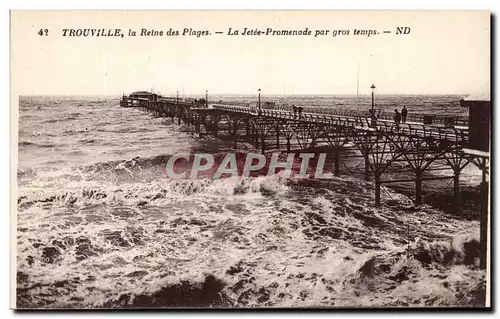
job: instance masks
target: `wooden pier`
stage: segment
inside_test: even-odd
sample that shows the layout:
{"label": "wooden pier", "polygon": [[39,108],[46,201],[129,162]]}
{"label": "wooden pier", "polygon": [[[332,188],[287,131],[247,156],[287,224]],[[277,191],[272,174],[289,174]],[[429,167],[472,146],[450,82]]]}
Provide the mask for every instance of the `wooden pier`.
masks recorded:
{"label": "wooden pier", "polygon": [[[477,101],[469,103],[461,101],[462,106],[470,108],[469,119],[434,121],[429,125],[429,118],[408,118],[406,123],[397,124],[388,119],[371,120],[367,115],[353,111],[346,111],[307,109],[300,113],[261,107],[260,98],[256,107],[228,105],[227,103],[212,104],[208,108],[208,99],[201,101],[186,101],[178,98],[159,98],[155,94],[148,97],[131,95],[122,97],[120,104],[125,107],[136,106],[159,117],[169,118],[174,122],[191,126],[196,134],[233,141],[234,145],[242,142],[252,144],[263,153],[277,150],[289,152],[320,147],[328,149],[334,159],[334,174],[339,177],[340,173],[341,150],[347,148],[356,149],[364,162],[364,180],[373,180],[375,191],[375,206],[381,206],[381,185],[385,183],[404,182],[411,182],[415,184],[415,206],[422,204],[422,182],[427,180],[444,179],[453,179],[454,200],[456,209],[460,209],[460,173],[468,163],[473,163],[483,171],[482,193],[484,194],[481,212],[481,242],[486,243],[488,216],[488,183],[486,177],[489,171],[490,109],[490,101],[479,101],[481,107],[477,108]],[[413,178],[402,180],[384,180],[384,175],[395,163],[404,164],[412,172]],[[431,168],[431,164],[438,164],[450,169],[454,175],[441,177],[425,175]],[[481,266],[485,267],[485,257],[481,257]],[[477,116],[480,112],[489,114]],[[487,252],[485,247],[481,256]]]}

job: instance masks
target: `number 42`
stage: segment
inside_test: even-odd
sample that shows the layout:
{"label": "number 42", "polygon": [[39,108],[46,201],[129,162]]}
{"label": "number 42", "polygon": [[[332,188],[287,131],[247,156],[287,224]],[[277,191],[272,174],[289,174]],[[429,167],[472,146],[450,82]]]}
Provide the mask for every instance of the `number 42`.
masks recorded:
{"label": "number 42", "polygon": [[48,36],[48,29],[40,29],[38,32],[39,35],[42,36]]}

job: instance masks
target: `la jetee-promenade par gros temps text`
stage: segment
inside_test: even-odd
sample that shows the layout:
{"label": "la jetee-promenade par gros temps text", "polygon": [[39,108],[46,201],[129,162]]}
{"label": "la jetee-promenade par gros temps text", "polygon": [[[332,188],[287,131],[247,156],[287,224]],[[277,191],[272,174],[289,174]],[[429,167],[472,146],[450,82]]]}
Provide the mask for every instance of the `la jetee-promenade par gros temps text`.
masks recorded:
{"label": "la jetee-promenade par gros temps text", "polygon": [[144,28],[135,30],[129,28],[126,33],[121,28],[111,29],[82,29],[66,28],[62,29],[62,36],[67,37],[126,37],[173,37],[180,36],[201,37],[214,35],[241,36],[311,36],[315,37],[326,36],[334,37],[341,36],[364,36],[368,37],[380,34],[380,31],[373,29],[369,30],[363,29],[308,29],[310,28],[298,29],[248,28],[236,29],[231,27],[226,30],[222,31],[196,30],[192,28],[175,29],[171,28],[167,30],[150,29]]}

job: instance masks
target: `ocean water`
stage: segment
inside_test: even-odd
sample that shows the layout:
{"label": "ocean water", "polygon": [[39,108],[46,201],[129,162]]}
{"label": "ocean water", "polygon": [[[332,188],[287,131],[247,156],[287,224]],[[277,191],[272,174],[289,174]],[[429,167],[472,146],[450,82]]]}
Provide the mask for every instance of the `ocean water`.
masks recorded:
{"label": "ocean water", "polygon": [[[426,204],[414,209],[412,199],[387,188],[382,191],[383,207],[373,208],[373,184],[347,175],[325,181],[286,179],[279,175],[254,177],[245,185],[237,178],[222,179],[172,180],[165,175],[165,166],[171,155],[178,153],[210,152],[219,155],[233,150],[230,143],[212,139],[199,139],[188,129],[134,108],[120,108],[118,98],[90,97],[21,97],[19,106],[17,250],[17,306],[26,308],[165,307],[362,307],[385,306],[484,306],[485,272],[477,268],[479,225],[477,221],[452,216]],[[408,106],[427,112],[439,113],[443,109],[462,115],[457,96],[386,96],[380,103],[389,109],[403,101]],[[353,106],[353,97],[308,97],[288,97],[288,101],[326,106],[334,99],[348,107]],[[254,97],[220,97],[236,101],[248,101]],[[239,145],[238,153],[253,151],[249,145]],[[470,169],[468,182],[473,183],[478,172]]]}

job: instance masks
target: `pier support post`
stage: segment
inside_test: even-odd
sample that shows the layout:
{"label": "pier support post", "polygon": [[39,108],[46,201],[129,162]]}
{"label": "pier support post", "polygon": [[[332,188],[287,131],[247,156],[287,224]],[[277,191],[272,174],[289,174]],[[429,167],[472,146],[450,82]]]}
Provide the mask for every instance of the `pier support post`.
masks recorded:
{"label": "pier support post", "polygon": [[364,179],[365,181],[369,181],[370,174],[370,170],[369,161],[368,151],[364,151],[363,153],[364,161]]}
{"label": "pier support post", "polygon": [[286,144],[287,152],[290,152],[291,149],[290,138],[288,138],[286,139],[287,143]]}
{"label": "pier support post", "polygon": [[265,142],[265,136],[263,133],[261,136],[261,153],[264,154],[265,154],[266,143]]}
{"label": "pier support post", "polygon": [[489,203],[488,184],[486,181],[486,173],[487,169],[486,164],[486,159],[483,158],[481,161],[482,177],[482,181],[480,185],[481,206],[480,211],[480,269],[486,269],[487,265],[487,256],[488,242],[487,244],[488,236],[488,205]]}
{"label": "pier support post", "polygon": [[381,205],[381,187],[380,176],[379,174],[375,174],[375,206],[378,207]]}
{"label": "pier support post", "polygon": [[454,179],[453,177],[454,185],[454,201],[455,211],[458,212],[460,208],[460,201],[461,203],[460,194],[460,170],[455,169],[454,174]]}
{"label": "pier support post", "polygon": [[421,205],[422,201],[422,171],[421,173],[418,169],[415,173],[416,173],[415,186],[415,206],[417,206]]}
{"label": "pier support post", "polygon": [[280,138],[279,129],[279,125],[280,124],[276,125],[276,137],[277,147],[276,147],[279,151],[280,147]]}
{"label": "pier support post", "polygon": [[481,194],[481,198],[480,221],[480,269],[486,269],[487,263],[487,253],[488,245],[487,241],[488,225],[488,184],[484,181],[480,184]]}
{"label": "pier support post", "polygon": [[335,147],[334,150],[334,173],[336,177],[340,176],[340,152],[339,147]]}
{"label": "pier support post", "polygon": [[253,133],[255,146],[257,150],[259,147],[259,138],[258,129],[254,127]]}

